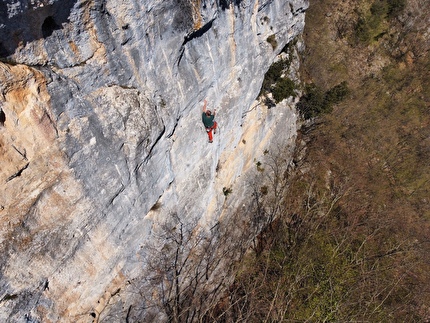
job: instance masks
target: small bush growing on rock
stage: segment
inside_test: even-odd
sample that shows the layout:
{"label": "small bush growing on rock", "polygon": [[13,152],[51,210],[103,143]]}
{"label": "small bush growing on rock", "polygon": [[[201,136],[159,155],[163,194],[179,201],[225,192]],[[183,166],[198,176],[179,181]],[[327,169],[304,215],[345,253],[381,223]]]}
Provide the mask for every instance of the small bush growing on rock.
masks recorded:
{"label": "small bush growing on rock", "polygon": [[271,65],[269,69],[266,73],[263,82],[262,86],[262,90],[263,92],[267,92],[271,90],[271,86],[280,78],[286,66],[285,65],[285,61],[283,60],[279,60]]}
{"label": "small bush growing on rock", "polygon": [[274,35],[270,35],[267,39],[267,42],[271,45],[273,50],[275,50],[277,48],[278,44],[276,40],[276,36],[273,34]]}
{"label": "small bush growing on rock", "polygon": [[267,195],[269,190],[268,191],[268,186],[265,185],[261,187],[260,190],[260,191],[262,195]]}
{"label": "small bush growing on rock", "polygon": [[263,172],[264,170],[263,166],[262,168],[262,163],[259,161],[257,161],[256,164],[257,169],[259,172]]}
{"label": "small bush growing on rock", "polygon": [[232,192],[232,189],[231,188],[223,187],[223,193],[226,198],[229,194],[233,193]]}
{"label": "small bush growing on rock", "polygon": [[288,78],[281,78],[275,85],[272,91],[273,97],[277,103],[287,98],[292,96],[295,97],[295,91],[296,87],[295,82]]}

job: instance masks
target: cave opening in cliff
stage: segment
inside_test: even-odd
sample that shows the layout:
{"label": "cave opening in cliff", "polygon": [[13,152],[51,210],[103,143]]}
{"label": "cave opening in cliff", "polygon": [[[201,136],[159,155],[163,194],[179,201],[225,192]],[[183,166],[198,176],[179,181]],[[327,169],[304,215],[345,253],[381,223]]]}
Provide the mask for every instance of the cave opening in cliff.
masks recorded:
{"label": "cave opening in cliff", "polygon": [[60,29],[60,26],[57,24],[52,16],[48,16],[44,21],[42,25],[42,34],[44,38],[51,36],[54,31]]}

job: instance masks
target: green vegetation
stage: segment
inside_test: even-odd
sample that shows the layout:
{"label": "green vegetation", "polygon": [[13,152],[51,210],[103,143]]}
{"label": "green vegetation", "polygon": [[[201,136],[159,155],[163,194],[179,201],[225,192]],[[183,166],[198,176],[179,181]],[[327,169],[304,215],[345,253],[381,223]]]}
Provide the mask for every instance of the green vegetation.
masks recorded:
{"label": "green vegetation", "polygon": [[393,18],[403,12],[406,7],[406,0],[387,0],[387,8],[388,6],[387,14],[389,18]]}
{"label": "green vegetation", "polygon": [[270,92],[273,84],[274,84],[280,79],[282,74],[287,67],[288,69],[288,67],[286,60],[282,60],[282,59],[277,61],[272,64],[267,72],[266,71],[265,77],[263,81],[261,92]]}
{"label": "green vegetation", "polygon": [[288,69],[291,62],[286,59],[281,59],[274,63],[273,63],[265,75],[262,86],[260,94],[261,95],[271,92],[276,103],[277,103],[288,97],[295,96],[296,84],[292,80],[287,77],[282,76]]}
{"label": "green vegetation", "polygon": [[310,119],[314,117],[318,116],[322,114],[332,112],[333,105],[341,102],[345,98],[348,93],[348,87],[346,81],[344,81],[339,84],[328,90],[329,91],[324,92],[317,86],[313,84],[306,85],[304,93],[297,105],[297,108],[301,114],[305,119]]}
{"label": "green vegetation", "polygon": [[274,86],[272,91],[273,97],[276,103],[277,103],[289,97],[295,97],[295,91],[296,87],[295,83],[291,79],[284,77],[285,78],[280,78],[279,80]]}
{"label": "green vegetation", "polygon": [[232,193],[232,189],[231,188],[223,187],[223,190],[222,188],[224,196],[226,197]]}
{"label": "green vegetation", "polygon": [[399,15],[406,7],[406,0],[376,0],[371,4],[369,9],[365,10],[360,14],[355,27],[356,38],[360,41],[366,43],[377,40],[387,32],[388,24],[387,20],[392,19]]}

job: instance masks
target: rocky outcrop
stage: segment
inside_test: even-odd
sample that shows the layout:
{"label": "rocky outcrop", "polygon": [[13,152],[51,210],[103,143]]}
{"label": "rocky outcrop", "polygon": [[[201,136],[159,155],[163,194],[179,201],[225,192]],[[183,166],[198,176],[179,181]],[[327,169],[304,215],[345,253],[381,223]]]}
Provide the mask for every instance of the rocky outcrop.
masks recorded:
{"label": "rocky outcrop", "polygon": [[[249,197],[246,188],[246,173],[275,137],[285,144],[294,142],[296,116],[289,100],[270,110],[255,102],[265,73],[284,46],[302,32],[307,2],[302,0],[236,1],[77,1],[37,1],[19,2],[8,0],[0,3],[0,54],[3,58],[0,64],[0,95],[2,115],[0,143],[1,157],[0,183],[3,192],[0,197],[1,276],[0,319],[13,322],[87,322],[108,316],[107,304],[121,303],[123,319],[132,305],[141,301],[130,294],[121,295],[121,289],[141,276],[147,260],[141,252],[162,223],[191,223],[206,230],[237,211]],[[218,132],[210,145],[201,121],[202,101],[206,98],[210,108],[217,108]],[[233,188],[227,203],[222,189],[226,187]]]}

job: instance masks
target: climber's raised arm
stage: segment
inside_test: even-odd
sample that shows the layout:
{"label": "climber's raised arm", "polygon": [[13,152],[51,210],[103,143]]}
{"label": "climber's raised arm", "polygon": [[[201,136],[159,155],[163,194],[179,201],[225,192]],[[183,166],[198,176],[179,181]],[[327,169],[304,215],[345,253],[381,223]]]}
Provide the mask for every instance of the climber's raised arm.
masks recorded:
{"label": "climber's raised arm", "polygon": [[206,98],[204,101],[203,112],[206,112],[207,102]]}

